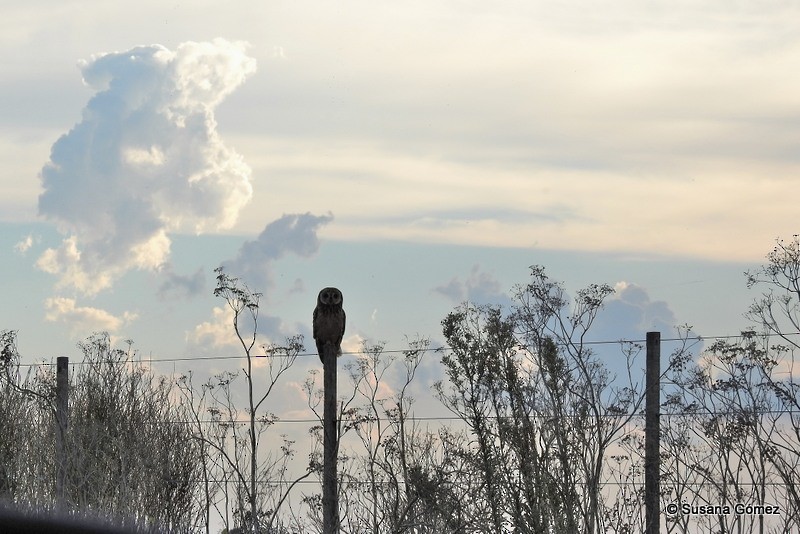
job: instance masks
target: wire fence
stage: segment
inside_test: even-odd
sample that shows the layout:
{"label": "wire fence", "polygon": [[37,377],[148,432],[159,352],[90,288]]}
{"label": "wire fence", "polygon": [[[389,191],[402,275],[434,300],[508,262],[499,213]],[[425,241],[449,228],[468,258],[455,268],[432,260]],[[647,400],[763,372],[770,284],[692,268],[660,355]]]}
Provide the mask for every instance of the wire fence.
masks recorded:
{"label": "wire fence", "polygon": [[[191,361],[208,361],[245,360],[247,355],[213,355],[209,356],[158,358],[130,358],[117,360],[103,360],[103,363],[133,364],[142,363],[165,363]],[[666,338],[661,338],[661,343],[688,343],[737,339],[742,339],[746,333],[713,336],[693,336]],[[151,421],[152,424],[209,424],[242,425],[250,424],[250,419],[204,419],[164,421]],[[455,422],[464,421],[464,417],[456,415],[446,416],[427,416],[405,415],[402,420],[408,422]],[[282,418],[272,415],[268,421],[257,421],[268,424],[321,424],[321,418]],[[381,349],[380,354],[400,354],[412,352],[425,353],[438,353],[454,350],[446,346],[408,349]],[[707,416],[721,416],[730,415],[730,411],[698,410],[691,413],[662,412],[658,415],[663,418],[670,418],[702,415]],[[609,340],[580,341],[580,345],[638,345],[646,343],[646,339],[619,339]],[[756,416],[779,415],[800,416],[800,409],[760,410]],[[633,413],[607,413],[604,417],[619,419],[631,419],[644,416],[644,410]],[[362,422],[396,422],[399,420],[386,417],[359,417]],[[43,361],[35,363],[19,363],[18,367],[51,367],[56,363]],[[487,415],[483,417],[488,420],[513,420],[515,416]],[[266,358],[288,357],[287,355],[259,354],[250,356],[257,359]],[[94,361],[70,361],[69,366],[81,366],[98,362]],[[298,357],[318,356],[317,352],[305,352],[294,355]],[[341,354],[354,356],[363,355],[362,351],[346,351]],[[800,332],[781,333],[780,337],[800,336]],[[577,418],[583,416],[575,414],[561,414],[565,418]],[[662,385],[681,385],[662,380]]]}
{"label": "wire fence", "polygon": [[[250,419],[208,419],[190,420],[155,421],[148,421],[152,424],[199,424],[250,425]],[[456,422],[465,421],[464,417],[454,416],[416,416],[410,415],[401,417],[403,422]],[[695,416],[722,416],[731,415],[732,411],[717,411],[699,410],[691,413],[659,413],[660,418],[677,418]],[[277,417],[264,422],[257,418],[256,423],[262,422],[268,425],[277,424],[321,424],[323,420],[314,418],[302,419],[282,419]],[[756,416],[777,415],[787,415],[800,417],[800,409],[795,410],[762,410],[752,415]],[[602,416],[611,419],[633,419],[646,416],[644,411],[633,413],[609,413]],[[366,423],[377,422],[399,423],[401,418],[375,417],[358,417],[358,421]],[[481,419],[499,421],[511,421],[518,420],[519,416],[482,415]],[[585,418],[585,415],[575,414],[561,414],[558,419],[574,419]],[[536,416],[543,419],[547,418]]]}
{"label": "wire fence", "polygon": [[[221,355],[189,356],[165,358],[126,358],[114,363],[126,364],[210,361],[243,361],[246,355]],[[254,481],[259,486],[274,486],[302,492],[307,488],[319,489],[321,481],[312,475],[306,479],[285,479],[267,478]],[[160,421],[148,421],[152,424],[205,425],[247,425],[251,423],[250,418],[203,418]],[[339,483],[345,486],[399,487],[408,485],[407,480],[369,480],[345,475]],[[464,417],[457,415],[436,416],[432,415],[404,415],[401,420],[412,423],[434,423],[451,424],[465,421]],[[724,340],[742,339],[746,333],[732,335],[714,336],[697,336],[662,338],[661,343],[681,343],[710,342]],[[785,481],[773,479],[756,481],[748,480],[729,481],[730,485],[745,488],[775,488],[766,491],[779,491],[787,486]],[[687,413],[662,412],[660,416],[667,419],[691,416],[729,416],[731,411],[700,409],[696,412]],[[270,416],[264,423],[268,425],[277,424],[291,425],[295,424],[320,425],[322,420],[317,418],[282,418]],[[454,350],[446,346],[398,349],[382,349],[381,353],[389,355],[413,352],[422,353],[438,353]],[[598,486],[612,488],[638,487],[643,485],[643,476],[638,476],[635,481],[606,478]],[[604,345],[638,345],[646,343],[646,339],[606,340],[584,341],[579,344],[589,346]],[[233,477],[229,478],[209,478],[204,482],[220,485],[250,485],[251,481]],[[680,487],[695,488],[714,488],[717,481],[701,480],[681,480]],[[767,409],[749,415],[762,416],[788,415],[793,418],[800,416],[800,411]],[[645,415],[642,411],[633,413],[606,413],[604,417],[637,420]],[[397,423],[400,419],[396,417],[359,417],[357,421]],[[483,419],[494,421],[513,420],[519,416],[487,415]],[[50,362],[19,364],[20,367],[48,367],[56,364]],[[288,357],[286,355],[265,353],[250,356],[254,358]],[[72,367],[98,363],[97,360],[69,362]],[[292,355],[298,357],[317,357],[317,352],[306,352]],[[585,417],[577,414],[560,414],[559,419]],[[343,353],[352,356],[362,355],[361,350]],[[780,337],[800,336],[800,332],[791,332]],[[532,417],[543,421],[548,418],[535,413]],[[575,480],[575,485],[589,485],[587,481]],[[630,458],[629,462],[635,462],[636,458]],[[663,385],[671,385],[666,380]]]}
{"label": "wire fence", "polygon": [[[207,356],[199,355],[197,356],[188,356],[161,358],[146,358],[138,357],[118,362],[122,364],[134,362],[159,363],[166,363],[192,361],[210,361],[241,360],[246,359],[247,355],[213,355]],[[715,336],[703,336],[699,335],[685,337],[661,338],[661,343],[680,343],[713,341],[731,339],[742,339],[744,333]],[[576,342],[573,344],[583,346],[608,345],[640,345],[646,343],[646,339],[617,339],[615,340],[593,340]],[[389,354],[400,354],[412,352],[436,352],[453,351],[449,346],[441,345],[442,346],[413,349],[382,349],[380,353]],[[261,359],[299,357],[319,357],[318,352],[303,352],[290,355],[278,353],[280,348],[270,354],[250,354],[251,358]],[[19,363],[18,367],[29,367],[52,366],[56,364],[52,362],[41,361],[33,363]],[[89,365],[92,361],[70,361],[71,366]],[[362,351],[343,351],[342,355],[356,356],[361,355]],[[800,336],[800,332],[781,333],[780,337],[787,337]],[[565,346],[564,342],[555,344]]]}

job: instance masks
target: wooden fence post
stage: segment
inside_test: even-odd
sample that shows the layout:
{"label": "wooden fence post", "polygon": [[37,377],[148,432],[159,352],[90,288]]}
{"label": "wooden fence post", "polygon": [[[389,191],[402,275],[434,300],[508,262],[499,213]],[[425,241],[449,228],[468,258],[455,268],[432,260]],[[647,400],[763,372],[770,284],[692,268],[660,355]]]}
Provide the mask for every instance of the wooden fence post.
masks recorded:
{"label": "wooden fence post", "polygon": [[646,336],[646,387],[645,410],[645,461],[644,465],[645,483],[645,534],[658,534],[660,530],[660,372],[660,332],[648,332]]}
{"label": "wooden fence post", "polygon": [[56,372],[56,400],[55,423],[55,442],[56,448],[55,455],[56,481],[55,494],[58,508],[63,508],[65,504],[65,488],[67,461],[66,436],[68,428],[69,368],[69,357],[57,357]]}
{"label": "wooden fence post", "polygon": [[338,493],[337,472],[338,435],[337,420],[337,348],[331,343],[326,343],[324,347],[323,365],[324,369],[324,381],[323,446],[324,451],[323,464],[323,491],[322,495],[323,517],[323,534],[337,534],[339,529]]}

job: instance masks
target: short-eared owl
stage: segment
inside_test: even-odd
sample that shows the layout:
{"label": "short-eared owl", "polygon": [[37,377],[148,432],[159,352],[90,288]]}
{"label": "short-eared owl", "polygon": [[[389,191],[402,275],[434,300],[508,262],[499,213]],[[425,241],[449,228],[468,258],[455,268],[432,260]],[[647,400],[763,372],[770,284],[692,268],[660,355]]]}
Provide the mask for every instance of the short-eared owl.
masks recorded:
{"label": "short-eared owl", "polygon": [[333,345],[337,355],[341,355],[341,343],[345,329],[346,316],[342,306],[344,297],[338,288],[328,287],[321,290],[318,296],[316,308],[313,313],[313,334],[320,359],[324,363],[324,349],[327,344]]}

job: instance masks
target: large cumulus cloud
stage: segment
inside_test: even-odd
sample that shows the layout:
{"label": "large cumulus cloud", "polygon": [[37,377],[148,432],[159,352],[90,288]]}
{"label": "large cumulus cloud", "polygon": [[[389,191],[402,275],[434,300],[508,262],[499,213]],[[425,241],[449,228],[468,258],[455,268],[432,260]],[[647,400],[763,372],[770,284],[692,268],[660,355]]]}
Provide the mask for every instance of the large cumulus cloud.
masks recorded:
{"label": "large cumulus cloud", "polygon": [[97,91],[85,107],[81,121],[53,145],[50,160],[40,173],[44,191],[39,198],[39,214],[57,223],[65,238],[59,248],[45,250],[37,263],[38,267],[59,277],[60,285],[91,295],[111,285],[115,279],[130,269],[158,269],[166,263],[170,249],[169,232],[177,231],[197,232],[230,227],[251,197],[250,169],[236,152],[224,144],[215,127],[214,108],[255,71],[255,61],[245,53],[245,44],[218,39],[207,43],[185,42],[172,51],[160,45],[142,46],[123,52],[104,54],[80,63],[84,82]]}

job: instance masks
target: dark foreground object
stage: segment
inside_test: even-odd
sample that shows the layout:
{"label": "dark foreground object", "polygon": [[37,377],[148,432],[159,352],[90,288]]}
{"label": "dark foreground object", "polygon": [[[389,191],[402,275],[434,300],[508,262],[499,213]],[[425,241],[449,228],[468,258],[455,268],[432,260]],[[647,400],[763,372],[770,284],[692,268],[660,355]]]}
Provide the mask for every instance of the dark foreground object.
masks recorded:
{"label": "dark foreground object", "polygon": [[0,534],[40,533],[45,534],[133,534],[143,531],[127,529],[103,520],[70,516],[60,516],[53,513],[36,513],[17,510],[4,506],[0,503]]}

